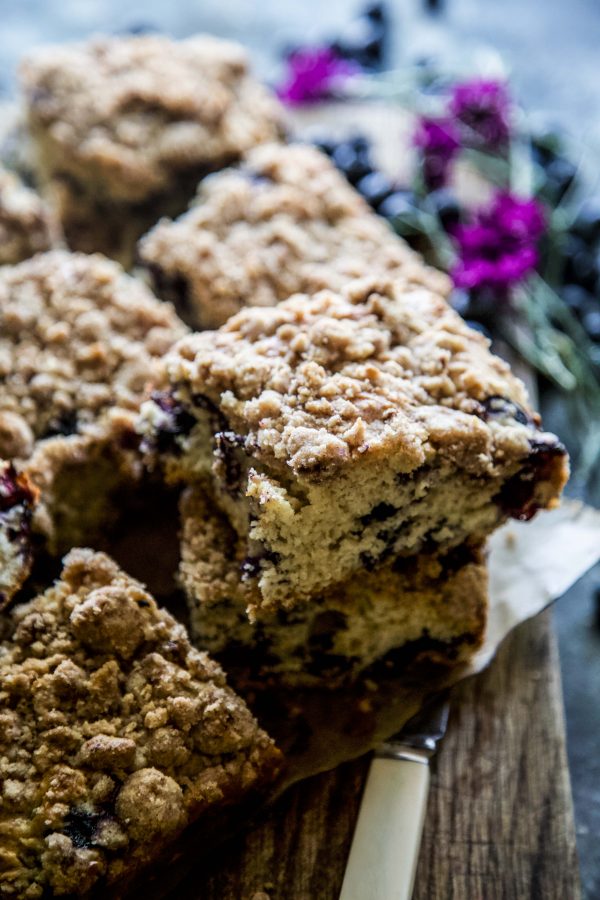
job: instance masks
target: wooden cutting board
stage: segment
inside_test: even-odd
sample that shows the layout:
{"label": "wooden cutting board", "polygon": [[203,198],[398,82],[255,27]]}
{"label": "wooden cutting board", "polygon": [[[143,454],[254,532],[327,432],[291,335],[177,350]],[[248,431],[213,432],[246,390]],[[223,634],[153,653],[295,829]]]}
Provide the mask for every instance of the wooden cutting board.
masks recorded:
{"label": "wooden cutting board", "polygon": [[[565,732],[559,663],[550,610],[518,627],[507,639],[489,669],[452,689],[450,724],[434,770],[413,900],[579,900],[580,892],[573,814],[565,745]],[[213,900],[337,900],[369,761],[365,757],[291,787],[267,816],[221,849],[201,876],[195,872],[177,892],[178,898]]]}

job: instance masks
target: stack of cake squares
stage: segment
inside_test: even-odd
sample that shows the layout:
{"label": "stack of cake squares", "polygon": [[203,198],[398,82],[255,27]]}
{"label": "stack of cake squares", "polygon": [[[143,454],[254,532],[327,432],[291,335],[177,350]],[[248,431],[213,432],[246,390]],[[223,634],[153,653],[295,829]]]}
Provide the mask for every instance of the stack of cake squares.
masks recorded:
{"label": "stack of cake squares", "polygon": [[339,684],[384,658],[394,667],[418,656],[453,664],[469,659],[484,637],[487,603],[484,545],[487,535],[510,516],[523,519],[555,503],[567,475],[566,453],[553,435],[543,432],[520,381],[490,351],[487,339],[468,328],[446,302],[447,279],[424,264],[365,204],[322,153],[301,145],[266,145],[253,150],[238,168],[206,178],[191,209],[175,222],[162,221],[141,241],[139,254],[158,290],[168,293],[192,327],[221,326],[183,339],[164,359],[169,390],[158,392],[143,408],[140,425],[148,461],[185,488],[181,501],[182,539],[180,579],[187,595],[195,638],[234,668],[241,665],[258,681],[272,675],[288,685]]}
{"label": "stack of cake squares", "polygon": [[[268,787],[281,769],[281,754],[225,680],[229,672],[261,685],[336,687],[382,665],[398,671],[417,659],[452,667],[468,660],[483,640],[487,610],[485,537],[509,517],[525,519],[556,504],[569,470],[565,450],[531,409],[524,386],[448,305],[449,279],[428,266],[375,215],[325,156],[307,146],[277,143],[283,132],[278,103],[250,74],[241,47],[201,36],[181,42],[148,36],[104,38],[34,54],[21,69],[41,199],[12,176],[0,173],[0,603],[0,621],[0,894],[4,897],[109,896],[166,853],[189,824]],[[190,607],[190,633],[100,547],[123,508],[163,481],[180,491],[180,582]],[[43,551],[53,561],[67,553],[55,581],[36,570]],[[102,254],[141,265],[133,275]]]}

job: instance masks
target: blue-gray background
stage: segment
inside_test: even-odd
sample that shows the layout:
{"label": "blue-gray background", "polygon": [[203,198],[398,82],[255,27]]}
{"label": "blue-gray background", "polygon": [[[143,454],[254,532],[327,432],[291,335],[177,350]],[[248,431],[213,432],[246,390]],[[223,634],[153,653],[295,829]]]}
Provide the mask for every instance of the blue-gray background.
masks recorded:
{"label": "blue-gray background", "polygon": [[[524,107],[547,122],[567,129],[575,140],[591,150],[592,170],[600,159],[600,0],[446,0],[437,16],[427,13],[422,0],[387,0],[393,19],[390,60],[394,67],[422,55],[439,55],[468,65],[482,47],[493,47],[502,55]],[[281,51],[285,45],[316,42],[335,34],[356,12],[361,0],[151,0],[11,0],[0,0],[0,96],[10,96],[14,88],[14,74],[20,55],[38,44],[76,39],[98,31],[117,32],[136,26],[153,26],[178,38],[201,30],[242,41],[250,50],[259,75],[272,82],[278,77]],[[569,756],[576,812],[577,833],[585,895],[591,900],[600,897],[600,626],[594,627],[593,592],[600,583],[599,568],[584,578],[557,604],[555,614],[559,637],[567,719]]]}

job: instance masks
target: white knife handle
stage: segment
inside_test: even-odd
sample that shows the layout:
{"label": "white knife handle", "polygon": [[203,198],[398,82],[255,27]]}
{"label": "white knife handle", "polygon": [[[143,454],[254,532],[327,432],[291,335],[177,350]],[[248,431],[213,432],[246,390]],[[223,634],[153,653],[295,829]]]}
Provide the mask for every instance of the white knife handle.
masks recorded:
{"label": "white knife handle", "polygon": [[339,900],[410,900],[412,892],[426,808],[430,777],[427,759],[416,761],[403,759],[375,757],[371,764],[365,787]]}

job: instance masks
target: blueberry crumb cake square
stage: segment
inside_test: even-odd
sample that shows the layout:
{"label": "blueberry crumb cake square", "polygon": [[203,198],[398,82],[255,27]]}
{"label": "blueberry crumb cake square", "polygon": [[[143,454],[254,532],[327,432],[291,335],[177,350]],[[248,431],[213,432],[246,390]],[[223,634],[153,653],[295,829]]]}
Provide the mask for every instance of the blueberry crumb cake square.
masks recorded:
{"label": "blueberry crumb cake square", "polygon": [[424,264],[421,258],[378,216],[371,211],[363,198],[351,187],[327,157],[314,148],[300,144],[266,144],[249,151],[241,165],[210,176],[202,181],[192,208],[174,221],[162,220],[139,242],[138,257],[148,272],[156,294],[172,301],[183,319],[194,329],[217,328],[244,306],[272,306],[296,293],[313,293],[322,288],[340,289],[347,281],[360,276],[400,273],[407,279],[447,294],[450,286],[446,275]]}
{"label": "blueberry crumb cake square", "polygon": [[143,284],[126,275],[119,265],[98,255],[89,256],[58,250],[40,254],[19,264],[0,268],[0,457],[12,461],[19,472],[25,472],[41,494],[33,516],[34,529],[45,536],[51,549],[61,552],[82,541],[91,541],[114,512],[113,496],[139,478],[141,466],[133,450],[136,445],[134,418],[146,393],[157,381],[162,354],[187,331],[168,303],[159,302]]}
{"label": "blueberry crumb cake square", "polygon": [[107,555],[77,548],[67,555],[60,579],[49,590],[10,613],[9,635],[0,642],[0,781],[3,790],[0,811],[0,896],[31,900],[52,896],[108,896],[157,859],[190,823],[265,786],[277,775],[281,758],[271,739],[259,727],[244,703],[226,684],[222,669],[205,654],[191,647],[184,627],[158,606],[142,585],[125,574]]}
{"label": "blueberry crumb cake square", "polygon": [[194,334],[182,339],[164,358],[170,390],[157,393],[143,406],[139,424],[149,461],[163,467],[171,481],[209,480],[217,502],[246,546],[242,576],[257,587],[249,608],[287,607],[384,560],[481,541],[507,517],[530,518],[537,509],[555,506],[568,473],[567,454],[554,435],[541,431],[539,417],[532,411],[523,385],[489,349],[489,341],[467,327],[442,297],[423,286],[398,279],[358,279],[339,292],[298,295],[272,308],[246,308],[217,331]]}
{"label": "blueberry crumb cake square", "polygon": [[21,81],[36,158],[38,175],[57,207],[68,245],[74,250],[100,251],[130,263],[136,239],[163,215],[183,212],[203,174],[232,162],[253,145],[278,138],[281,128],[279,105],[273,96],[250,75],[246,54],[240,45],[202,34],[178,42],[158,34],[136,36],[96,37],[85,43],[44,48],[33,53],[21,63]]}

